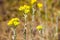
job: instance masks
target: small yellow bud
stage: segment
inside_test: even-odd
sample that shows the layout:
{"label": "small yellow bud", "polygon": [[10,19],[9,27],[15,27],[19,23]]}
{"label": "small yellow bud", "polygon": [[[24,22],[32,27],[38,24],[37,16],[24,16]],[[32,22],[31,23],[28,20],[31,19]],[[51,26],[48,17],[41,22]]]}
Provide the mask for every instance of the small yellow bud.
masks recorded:
{"label": "small yellow bud", "polygon": [[40,9],[41,7],[42,9],[43,5],[42,3],[38,3],[37,5]]}
{"label": "small yellow bud", "polygon": [[42,30],[43,26],[41,25],[39,25],[35,28],[38,30]]}

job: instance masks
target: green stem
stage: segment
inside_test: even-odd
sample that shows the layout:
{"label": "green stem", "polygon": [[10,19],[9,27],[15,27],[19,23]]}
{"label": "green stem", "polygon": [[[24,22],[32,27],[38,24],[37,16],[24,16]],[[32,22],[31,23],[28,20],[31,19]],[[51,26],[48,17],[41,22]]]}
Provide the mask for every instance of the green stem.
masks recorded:
{"label": "green stem", "polygon": [[30,30],[31,36],[31,40],[33,40],[32,35],[32,25],[30,25],[30,28],[31,32]]}
{"label": "green stem", "polygon": [[[34,26],[34,20],[35,14],[34,16],[35,12],[34,5],[32,7],[32,24],[30,25]],[[32,26],[31,29],[31,40],[33,40],[32,31]]]}
{"label": "green stem", "polygon": [[12,32],[13,30],[12,40],[16,40],[16,29],[14,27],[13,29]]}
{"label": "green stem", "polygon": [[45,22],[46,27],[45,28],[46,36],[46,40],[49,40],[48,36],[47,33],[48,35],[48,30],[47,19],[48,18],[47,13],[47,5],[46,4],[47,0],[43,0],[44,8],[45,14],[46,24]]}
{"label": "green stem", "polygon": [[26,28],[24,31],[24,40],[26,40]]}
{"label": "green stem", "polygon": [[26,21],[27,15],[28,14],[24,14],[25,23],[24,28],[24,40],[26,40],[26,26],[27,24],[26,23],[27,19]]}
{"label": "green stem", "polygon": [[42,38],[42,30],[39,30],[40,38],[40,40],[42,40],[43,36]]}

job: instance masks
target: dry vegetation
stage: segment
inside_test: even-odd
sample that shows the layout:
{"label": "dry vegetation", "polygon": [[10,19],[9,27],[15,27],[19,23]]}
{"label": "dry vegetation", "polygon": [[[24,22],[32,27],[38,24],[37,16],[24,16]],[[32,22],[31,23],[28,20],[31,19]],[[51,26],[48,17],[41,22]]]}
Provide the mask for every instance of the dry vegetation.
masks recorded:
{"label": "dry vegetation", "polygon": [[[34,22],[32,22],[32,13],[31,12],[29,14],[27,14],[28,17],[27,17],[27,22],[26,23],[28,24],[26,25],[27,29],[26,29],[26,40],[32,40],[33,39],[33,40],[40,40],[40,37],[41,35],[39,34],[38,30],[36,30],[36,26],[39,25],[39,23],[41,21],[41,23],[43,24],[44,27],[46,25],[46,22],[47,22],[47,28],[45,31],[42,35],[44,35],[44,37],[42,36],[42,39],[41,40],[45,39],[44,40],[60,40],[60,39],[57,39],[57,35],[59,35],[59,37],[58,38],[60,38],[60,0],[53,0],[53,1],[49,0],[47,1],[47,8],[46,11],[47,11],[47,18],[45,19],[45,10],[44,10],[45,8],[43,7],[42,10],[40,11],[41,12],[41,17],[39,17],[39,15],[37,11],[38,11],[38,8],[36,7],[36,4],[34,5],[34,7],[36,9],[35,14],[34,14],[35,16],[34,16]],[[24,21],[24,16],[23,16],[23,13],[18,10],[19,6],[24,5],[24,4],[31,5],[29,4],[30,1],[29,0],[0,0],[0,40],[12,40],[11,36],[13,35],[12,31],[10,27],[8,27],[7,23],[11,18],[16,17],[20,18],[20,25],[18,27],[16,27],[16,33],[18,34],[16,35],[17,37],[16,37],[16,40],[24,40],[24,36],[23,33],[24,33],[24,23],[25,21]],[[57,26],[58,27],[58,33],[55,33],[56,31],[55,29],[57,29],[55,28],[56,27],[56,24],[57,24],[56,19],[57,16],[58,16],[58,26]],[[42,2],[42,0],[38,0],[37,4],[39,2],[45,3],[44,2]],[[53,18],[53,24],[52,24],[51,18]],[[41,20],[38,19],[41,18]],[[32,29],[32,32],[31,29]],[[48,33],[47,32],[48,31]],[[46,21],[47,20],[47,21]],[[54,36],[55,35],[55,36]]]}

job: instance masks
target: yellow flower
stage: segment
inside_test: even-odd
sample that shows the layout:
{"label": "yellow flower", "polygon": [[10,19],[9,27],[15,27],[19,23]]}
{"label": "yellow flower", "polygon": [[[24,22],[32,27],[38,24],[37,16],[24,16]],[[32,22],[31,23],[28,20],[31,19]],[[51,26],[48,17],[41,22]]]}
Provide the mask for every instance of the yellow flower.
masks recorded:
{"label": "yellow flower", "polygon": [[42,3],[38,3],[37,5],[40,9],[41,7],[42,9],[43,5]]}
{"label": "yellow flower", "polygon": [[38,0],[31,0],[31,4],[33,4]]}
{"label": "yellow flower", "polygon": [[22,6],[18,9],[21,10],[25,13],[31,12],[30,11],[30,6],[26,5]]}
{"label": "yellow flower", "polygon": [[13,26],[11,25],[17,26],[19,23],[19,18],[13,18],[8,22],[8,26]]}
{"label": "yellow flower", "polygon": [[26,5],[24,5],[25,10],[23,11],[26,13],[30,12],[30,6]]}
{"label": "yellow flower", "polygon": [[24,10],[24,6],[20,6],[19,9],[20,10]]}
{"label": "yellow flower", "polygon": [[41,25],[39,25],[35,28],[38,30],[42,30],[43,26]]}

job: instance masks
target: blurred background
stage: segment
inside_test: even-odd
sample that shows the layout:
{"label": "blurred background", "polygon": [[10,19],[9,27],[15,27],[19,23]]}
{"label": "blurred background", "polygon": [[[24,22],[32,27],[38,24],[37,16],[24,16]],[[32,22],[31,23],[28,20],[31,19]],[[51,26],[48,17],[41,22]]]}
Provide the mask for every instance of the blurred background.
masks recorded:
{"label": "blurred background", "polygon": [[[27,14],[26,24],[27,24],[26,27],[27,29],[26,29],[26,40],[60,40],[60,0],[37,0],[37,2],[34,4],[34,9],[35,9],[34,15],[32,14],[32,11]],[[16,27],[16,40],[24,40],[24,35],[23,34],[24,34],[24,25],[25,25],[24,15],[23,15],[24,13],[18,10],[20,6],[24,5],[25,4],[29,5],[29,6],[32,6],[30,4],[31,1],[30,0],[0,0],[0,40],[12,40],[12,35],[13,35],[11,28],[7,25],[7,23],[10,19],[14,17],[18,17],[20,19],[20,25],[19,25]],[[43,25],[44,29],[42,30],[42,34],[40,35],[39,31],[38,30],[36,30],[36,26],[41,24],[40,23]],[[39,10],[39,8],[37,8],[37,5],[36,5],[37,3],[42,3],[43,4],[43,8],[41,8],[41,10]],[[42,14],[39,16],[39,13]],[[34,18],[31,17],[34,16]],[[32,21],[32,20],[34,20]],[[41,36],[42,35],[42,36]]]}

